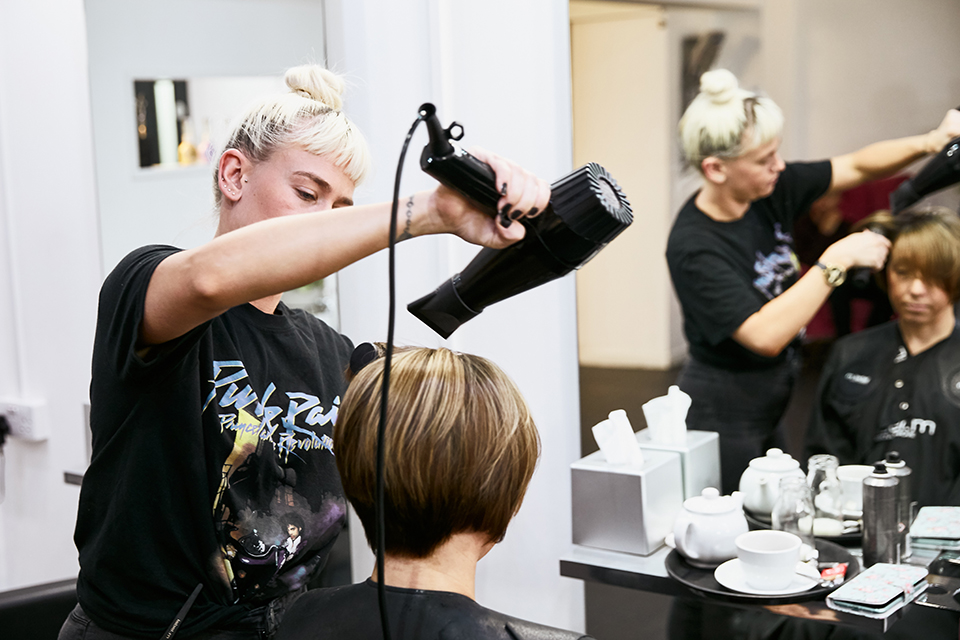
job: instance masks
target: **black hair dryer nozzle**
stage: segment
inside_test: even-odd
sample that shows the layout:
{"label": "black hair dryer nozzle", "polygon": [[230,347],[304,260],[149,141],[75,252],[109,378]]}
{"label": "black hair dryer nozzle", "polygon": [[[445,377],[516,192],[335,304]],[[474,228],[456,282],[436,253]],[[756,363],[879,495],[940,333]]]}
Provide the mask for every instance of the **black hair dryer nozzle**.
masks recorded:
{"label": "black hair dryer nozzle", "polygon": [[895,215],[908,208],[928,195],[957,183],[960,179],[960,137],[953,139],[914,176],[901,184],[890,196],[890,204],[891,212]]}
{"label": "black hair dryer nozzle", "polygon": [[[520,219],[527,229],[524,239],[502,250],[484,249],[460,272],[438,287],[434,292],[409,304],[408,310],[444,338],[448,337],[460,326],[480,313],[489,305],[554,280],[584,265],[605,246],[631,224],[633,217],[631,207],[624,194],[610,174],[598,164],[589,163],[553,183],[550,205],[536,217]],[[489,166],[451,144],[450,140],[460,140],[451,133],[458,124],[444,130],[436,119],[434,105],[424,104],[420,111],[427,123],[431,139],[421,155],[421,168],[447,186],[459,192],[493,215],[500,197],[493,172]]]}

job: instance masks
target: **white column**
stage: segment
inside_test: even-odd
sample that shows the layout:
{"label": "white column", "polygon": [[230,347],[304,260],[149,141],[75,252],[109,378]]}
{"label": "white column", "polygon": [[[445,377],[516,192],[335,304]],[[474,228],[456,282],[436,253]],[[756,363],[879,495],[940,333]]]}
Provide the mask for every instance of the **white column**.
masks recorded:
{"label": "white column", "polygon": [[[552,182],[572,170],[569,25],[566,3],[538,0],[520,3],[503,0],[409,0],[391,3],[389,12],[376,2],[328,1],[326,7],[328,30],[328,53],[330,65],[356,78],[345,107],[370,140],[376,162],[375,176],[357,195],[359,201],[388,200],[402,141],[422,102],[434,101],[444,125],[455,119],[465,126],[464,144],[485,147],[517,161]],[[441,345],[491,358],[514,378],[532,407],[543,440],[543,455],[522,508],[502,543],[479,564],[477,599],[484,606],[542,623],[574,629],[584,629],[583,585],[559,575],[559,557],[570,544],[570,463],[579,457],[579,402],[574,278],[570,276],[491,307],[444,342],[406,311],[406,304],[425,294],[468,263],[478,249],[452,238],[427,238],[402,244],[398,251],[397,344]],[[343,330],[356,341],[386,338],[386,258],[379,254],[346,270],[340,278]],[[432,180],[420,172],[416,160],[427,138],[421,129],[410,148],[402,194],[432,184]],[[369,575],[370,556],[354,522],[353,529],[355,580]]]}
{"label": "white column", "polygon": [[82,472],[86,464],[83,405],[89,391],[90,361],[100,278],[98,223],[96,212],[84,7],[83,0],[46,0],[42,2],[0,2],[0,397],[44,399],[51,435],[45,442],[26,442],[10,438],[4,448],[6,495],[0,509],[0,591],[76,576],[78,555],[72,541],[79,487],[64,483],[64,471]]}

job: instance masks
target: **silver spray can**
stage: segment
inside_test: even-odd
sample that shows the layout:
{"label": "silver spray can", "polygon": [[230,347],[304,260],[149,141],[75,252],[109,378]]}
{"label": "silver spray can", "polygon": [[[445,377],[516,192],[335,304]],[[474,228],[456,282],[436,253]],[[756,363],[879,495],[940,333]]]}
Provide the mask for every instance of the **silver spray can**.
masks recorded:
{"label": "silver spray can", "polygon": [[886,454],[885,463],[888,472],[898,479],[897,495],[899,536],[900,540],[901,559],[910,558],[911,552],[909,537],[909,531],[913,516],[914,507],[911,497],[911,475],[912,471],[901,458],[897,451],[891,451]]}
{"label": "silver spray can", "polygon": [[869,567],[878,562],[898,564],[900,560],[899,525],[897,498],[898,479],[888,472],[883,462],[879,462],[874,465],[874,471],[863,480],[863,525],[862,546],[864,567]]}

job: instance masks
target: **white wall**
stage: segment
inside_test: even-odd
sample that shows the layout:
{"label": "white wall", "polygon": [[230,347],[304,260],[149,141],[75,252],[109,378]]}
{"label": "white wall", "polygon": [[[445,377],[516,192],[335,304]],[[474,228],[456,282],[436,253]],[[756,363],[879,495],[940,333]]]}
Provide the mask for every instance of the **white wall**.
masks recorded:
{"label": "white wall", "polygon": [[40,444],[9,439],[5,448],[6,498],[0,506],[0,590],[73,577],[78,570],[72,537],[79,487],[64,483],[63,471],[82,471],[85,467],[83,404],[86,400],[97,297],[100,281],[98,224],[96,210],[83,6],[82,0],[45,0],[36,2],[0,2],[0,397],[25,397],[45,399],[52,436]]}
{"label": "white wall", "polygon": [[[444,124],[456,119],[465,126],[464,144],[482,146],[518,161],[551,181],[571,171],[569,29],[566,4],[544,0],[519,3],[502,0],[410,0],[392,3],[390,11],[374,11],[371,3],[327,3],[331,63],[356,75],[360,80],[347,109],[372,143],[377,172],[358,201],[388,199],[401,145],[421,103],[433,100]],[[560,577],[558,558],[571,544],[569,463],[579,457],[579,418],[574,289],[572,276],[495,305],[464,326],[445,343],[406,311],[405,304],[427,293],[467,263],[478,250],[453,239],[430,238],[401,244],[398,251],[397,343],[447,346],[492,358],[513,377],[532,406],[543,440],[543,456],[519,515],[512,524],[505,540],[479,564],[476,599],[483,605],[518,616],[558,626],[579,629],[584,627],[583,583]],[[382,339],[386,336],[386,259],[379,254],[341,273],[342,320],[345,332],[356,341]],[[427,137],[421,128],[409,150],[402,194],[433,184],[418,168],[416,160]],[[370,574],[371,558],[355,521],[351,526],[356,580]],[[337,20],[342,24],[342,39],[333,34]]]}
{"label": "white wall", "polygon": [[803,6],[805,24],[803,47],[810,52],[801,71],[804,85],[808,86],[804,107],[808,130],[807,145],[799,151],[810,158],[827,157],[847,152],[880,139],[923,133],[935,127],[949,108],[960,105],[960,19],[960,3],[955,0],[847,0],[840,2],[825,0],[808,0]]}

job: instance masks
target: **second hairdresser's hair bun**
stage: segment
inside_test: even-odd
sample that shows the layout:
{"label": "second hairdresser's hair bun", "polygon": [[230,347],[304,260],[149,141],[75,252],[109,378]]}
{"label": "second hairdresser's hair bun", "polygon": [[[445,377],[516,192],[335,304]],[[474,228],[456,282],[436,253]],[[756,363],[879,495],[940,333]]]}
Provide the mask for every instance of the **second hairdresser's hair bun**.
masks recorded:
{"label": "second hairdresser's hair bun", "polygon": [[702,74],[700,81],[700,91],[708,97],[715,104],[723,104],[729,102],[737,95],[738,83],[736,76],[731,72],[725,69],[715,69]]}
{"label": "second hairdresser's hair bun", "polygon": [[345,86],[341,77],[319,65],[304,65],[289,69],[285,75],[285,81],[291,91],[320,102],[335,110],[340,110],[342,106],[342,96]]}

